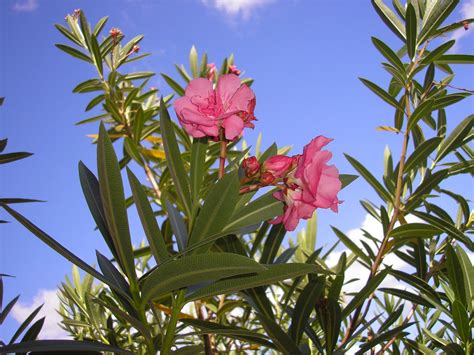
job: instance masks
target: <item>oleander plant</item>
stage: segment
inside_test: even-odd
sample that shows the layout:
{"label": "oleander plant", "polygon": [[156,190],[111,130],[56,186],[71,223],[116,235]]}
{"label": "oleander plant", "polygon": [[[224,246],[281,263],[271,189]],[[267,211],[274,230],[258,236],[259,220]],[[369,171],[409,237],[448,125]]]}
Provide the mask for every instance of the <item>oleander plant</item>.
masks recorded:
{"label": "oleander plant", "polygon": [[[258,129],[258,120],[266,120],[265,113],[255,117],[258,94],[230,54],[219,66],[192,47],[188,65],[176,65],[177,75],[160,74],[175,94],[164,97],[148,83],[154,72],[130,72],[130,64],[149,55],[140,53],[141,35],[128,40],[118,27],[108,27],[108,16],[91,25],[81,9],[66,16],[66,25],[55,25],[68,42],[55,45],[63,52],[94,67],[96,76],[77,85],[72,91],[91,96],[85,111],[93,113],[77,124],[99,124],[98,133],[89,135],[98,150],[95,170],[79,161],[79,176],[86,204],[108,250],[96,251],[97,266],[87,264],[10,205],[21,199],[0,199],[1,208],[43,242],[73,264],[72,274],[59,287],[61,326],[72,340],[37,340],[39,329],[25,342],[0,342],[0,353],[54,350],[144,354],[385,354],[472,354],[474,350],[474,267],[472,263],[474,214],[465,188],[448,183],[454,175],[469,180],[474,175],[472,146],[474,116],[448,118],[446,108],[471,97],[473,90],[456,86],[455,65],[473,65],[473,54],[450,54],[456,40],[447,40],[449,33],[458,29],[468,30],[473,18],[445,24],[460,2],[456,0],[394,0],[390,5],[381,0],[371,0],[376,13],[399,40],[394,47],[375,37],[371,39],[391,80],[380,84],[361,77],[361,83],[393,109],[393,121],[378,121],[378,130],[397,137],[396,155],[385,149],[383,176],[378,177],[354,157],[357,151],[345,156],[355,172],[343,175],[331,162],[332,154],[328,149],[338,143],[320,133],[298,153],[274,144],[262,150],[260,136],[252,148],[244,138],[248,129]],[[316,235],[317,209],[344,209],[337,193],[360,176],[378,195],[377,201],[360,200],[362,207],[381,225],[382,237],[363,230],[360,244],[333,226],[338,242],[328,247],[318,247]],[[369,271],[359,290],[346,291],[361,276],[350,271],[356,265]],[[143,230],[131,230],[127,210],[136,208]],[[389,260],[400,259],[408,266],[398,270]],[[396,279],[398,287],[384,287],[386,278]],[[133,235],[146,236],[140,244],[132,245]],[[344,245],[348,252],[335,254],[337,245]],[[333,255],[339,255],[336,263],[329,262]],[[24,330],[36,314],[25,322]]]}

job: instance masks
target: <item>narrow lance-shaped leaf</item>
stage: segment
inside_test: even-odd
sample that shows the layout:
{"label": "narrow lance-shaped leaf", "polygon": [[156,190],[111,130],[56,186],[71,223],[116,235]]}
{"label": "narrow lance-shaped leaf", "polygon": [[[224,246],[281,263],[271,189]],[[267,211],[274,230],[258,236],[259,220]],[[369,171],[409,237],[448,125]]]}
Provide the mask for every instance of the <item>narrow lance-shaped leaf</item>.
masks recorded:
{"label": "narrow lance-shaped leaf", "polygon": [[203,179],[205,172],[205,164],[207,148],[208,144],[207,139],[203,138],[200,139],[196,138],[193,141],[191,152],[191,169],[190,167],[191,192],[194,204],[197,204],[199,200],[199,195],[202,184]]}
{"label": "narrow lance-shaped leaf", "polygon": [[99,182],[101,198],[103,205],[108,228],[113,239],[114,245],[122,265],[125,269],[124,271],[132,283],[136,278],[135,267],[126,206],[122,180],[119,164],[109,137],[103,124],[101,122],[99,133],[97,155]]}
{"label": "narrow lance-shaped leaf", "polygon": [[232,215],[238,197],[239,183],[238,178],[236,173],[232,173],[226,175],[213,186],[206,197],[203,205],[196,220],[193,230],[190,237],[189,246],[191,246],[212,235],[220,231],[226,226]]}
{"label": "narrow lance-shaped leaf", "polygon": [[233,276],[252,273],[259,273],[267,270],[264,266],[249,258],[231,253],[212,253],[211,255],[207,254],[199,254],[183,257],[171,262],[163,264],[159,266],[147,276],[142,286],[142,297],[145,302],[155,299],[165,295],[171,291],[197,284],[205,281],[216,280]]}
{"label": "narrow lance-shaped leaf", "polygon": [[383,0],[370,0],[375,9],[378,14],[388,27],[405,43],[405,29],[401,21],[393,11],[385,4]]}
{"label": "narrow lance-shaped leaf", "polygon": [[344,154],[346,158],[351,164],[364,178],[375,190],[378,194],[384,201],[388,202],[392,201],[392,197],[388,192],[368,170],[359,162],[357,160],[346,154]]}
{"label": "narrow lance-shaped leaf", "polygon": [[291,324],[289,330],[289,334],[296,344],[300,343],[305,327],[308,323],[308,319],[314,307],[318,301],[324,289],[324,278],[319,278],[310,281],[301,292],[297,300],[293,311]]}
{"label": "narrow lance-shaped leaf", "polygon": [[363,78],[359,78],[362,82],[365,85],[373,92],[383,100],[392,106],[398,109],[402,109],[404,108],[400,107],[399,102],[391,95],[383,89],[374,83],[368,80]]}
{"label": "narrow lance-shaped leaf", "polygon": [[187,297],[188,301],[191,301],[216,295],[225,294],[272,284],[288,279],[293,278],[311,273],[317,273],[323,270],[314,265],[293,263],[295,264],[281,264],[267,265],[268,270],[261,272],[257,275],[240,277],[235,279],[221,280],[216,282],[210,286],[206,286],[194,292]]}
{"label": "narrow lance-shaped leaf", "polygon": [[177,193],[187,215],[191,217],[191,200],[188,177],[185,170],[179,149],[171,119],[163,99],[161,97],[160,104],[160,123],[167,165],[173,180]]}
{"label": "narrow lance-shaped leaf", "polygon": [[83,270],[102,282],[107,283],[107,280],[98,272],[93,268],[87,264],[81,259],[62,246],[62,245],[52,238],[39,228],[30,221],[14,210],[8,206],[4,204],[0,204],[6,211],[20,223],[24,226],[39,239],[51,248],[68,260]]}
{"label": "narrow lance-shaped leaf", "polygon": [[134,201],[150,247],[157,263],[163,262],[169,258],[168,251],[163,236],[159,227],[157,221],[147,197],[140,183],[134,174],[127,167],[127,173],[133,196]]}
{"label": "narrow lance-shaped leaf", "polygon": [[411,60],[413,60],[416,54],[417,36],[417,16],[414,8],[412,4],[408,2],[406,13],[406,42],[408,55]]}

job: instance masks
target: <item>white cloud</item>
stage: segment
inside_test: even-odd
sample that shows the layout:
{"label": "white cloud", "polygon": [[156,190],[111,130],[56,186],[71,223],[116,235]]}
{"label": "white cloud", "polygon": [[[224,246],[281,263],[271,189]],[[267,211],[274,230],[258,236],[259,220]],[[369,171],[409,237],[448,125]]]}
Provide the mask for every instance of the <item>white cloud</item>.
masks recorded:
{"label": "white cloud", "polygon": [[200,0],[204,4],[215,8],[220,11],[225,13],[228,17],[235,18],[240,16],[244,19],[249,19],[252,15],[256,9],[261,8],[275,1],[276,0]]}
{"label": "white cloud", "polygon": [[23,12],[30,12],[36,10],[38,7],[38,0],[25,0],[21,1],[17,1],[13,4],[12,8],[14,11]]}
{"label": "white cloud", "polygon": [[[464,37],[470,34],[474,30],[471,23],[470,27],[467,31],[463,28],[458,29],[453,32],[449,40],[456,40],[456,44],[451,48],[450,52],[457,52],[459,48],[459,40]],[[462,19],[474,18],[474,0],[468,0],[461,6],[460,11]]]}
{"label": "white cloud", "polygon": [[20,324],[39,306],[43,303],[43,306],[39,313],[34,320],[36,320],[46,316],[44,324],[39,336],[40,339],[63,339],[68,337],[66,332],[60,328],[58,324],[62,318],[57,312],[59,305],[59,300],[57,294],[57,290],[52,290],[40,289],[34,297],[32,302],[28,304],[20,302],[18,302],[12,310],[12,315]]}

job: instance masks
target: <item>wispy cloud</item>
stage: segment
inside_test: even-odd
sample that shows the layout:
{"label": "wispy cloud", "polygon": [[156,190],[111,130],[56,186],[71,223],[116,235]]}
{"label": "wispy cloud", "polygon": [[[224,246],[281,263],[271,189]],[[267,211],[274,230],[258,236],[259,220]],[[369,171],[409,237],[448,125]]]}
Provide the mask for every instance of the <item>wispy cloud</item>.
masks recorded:
{"label": "wispy cloud", "polygon": [[39,4],[38,5],[38,0],[23,0],[21,1],[17,1],[13,4],[12,9],[12,10],[20,12],[31,12],[37,9]]}
{"label": "wispy cloud", "polygon": [[40,339],[63,339],[68,337],[66,332],[57,325],[61,322],[61,317],[57,312],[59,305],[59,300],[57,294],[57,290],[40,289],[34,297],[32,302],[27,304],[26,303],[18,302],[12,310],[13,319],[14,317],[20,324],[39,306],[43,304],[42,309],[36,317],[35,321],[46,316],[44,324],[39,336]]}
{"label": "wispy cloud", "polygon": [[255,12],[257,10],[275,1],[276,0],[201,0],[201,2],[208,6],[212,7],[222,12],[227,16],[233,19],[240,17],[246,20],[250,18]]}
{"label": "wispy cloud", "polygon": [[[456,40],[456,44],[452,47],[451,52],[457,52],[459,49],[459,40],[464,37],[468,36],[473,30],[472,25],[471,23],[471,28],[467,30],[463,28],[458,29],[453,32],[450,38],[450,40]],[[461,6],[460,11],[462,19],[465,19],[474,18],[474,0],[466,0],[464,4]]]}

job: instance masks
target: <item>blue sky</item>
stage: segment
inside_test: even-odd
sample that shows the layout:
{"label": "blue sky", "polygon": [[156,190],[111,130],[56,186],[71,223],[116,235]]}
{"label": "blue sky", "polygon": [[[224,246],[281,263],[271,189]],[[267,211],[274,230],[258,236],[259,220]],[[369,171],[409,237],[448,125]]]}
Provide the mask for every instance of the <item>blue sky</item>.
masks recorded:
{"label": "blue sky", "polygon": [[[259,120],[254,131],[247,131],[246,140],[252,145],[259,132],[263,132],[263,145],[268,146],[275,140],[280,146],[292,144],[296,153],[315,136],[322,134],[334,139],[329,148],[334,154],[333,161],[342,173],[354,173],[342,153],[350,153],[380,176],[383,168],[383,149],[388,144],[397,155],[400,138],[394,134],[376,131],[375,126],[392,124],[392,111],[361,84],[356,77],[366,77],[382,86],[388,86],[388,77],[379,64],[383,59],[371,44],[370,36],[376,36],[391,44],[398,44],[398,39],[385,28],[368,1],[320,0],[185,0],[172,1],[126,0],[79,1],[41,0],[2,0],[0,4],[0,38],[2,50],[0,61],[0,96],[7,97],[0,113],[1,138],[9,137],[8,151],[29,151],[36,154],[29,159],[3,166],[0,178],[0,195],[45,199],[47,203],[16,206],[19,210],[75,253],[90,263],[95,263],[95,249],[106,251],[105,244],[96,232],[82,195],[77,175],[77,164],[80,159],[95,171],[95,148],[85,134],[97,132],[97,125],[75,127],[74,123],[88,116],[83,111],[91,97],[71,93],[74,85],[96,75],[90,65],[79,62],[56,49],[53,44],[66,42],[52,25],[64,22],[64,16],[77,8],[82,8],[93,23],[106,14],[111,17],[106,29],[118,26],[129,39],[138,34],[145,34],[140,50],[153,53],[151,57],[136,63],[131,69],[163,72],[177,77],[173,67],[174,63],[187,63],[190,46],[195,45],[199,52],[207,51],[211,60],[220,64],[224,56],[235,53],[237,66],[255,79],[254,89],[257,97],[256,114]],[[0,227],[0,272],[14,274],[17,278],[5,280],[7,300],[21,292],[22,308],[27,310],[35,300],[54,298],[47,290],[53,290],[70,271],[71,265],[44,245],[15,222]],[[344,231],[359,227],[366,216],[358,201],[363,198],[378,200],[366,184],[360,179],[339,195],[344,201],[337,215],[327,210],[319,213],[318,246],[335,241],[328,225],[334,225]],[[473,99],[465,101],[448,111],[448,130],[473,111]],[[458,66],[454,86],[474,88],[474,69]],[[455,51],[474,53],[472,32],[461,30],[452,35],[460,39]],[[466,1],[450,20],[459,20],[474,10],[474,1]],[[166,94],[171,92],[158,75],[151,84]],[[134,222],[134,241],[144,238],[142,229]],[[2,332],[10,333],[15,322],[10,321]],[[11,219],[1,212],[0,219]],[[133,209],[131,219],[137,221]],[[467,192],[473,197],[472,186]]]}

